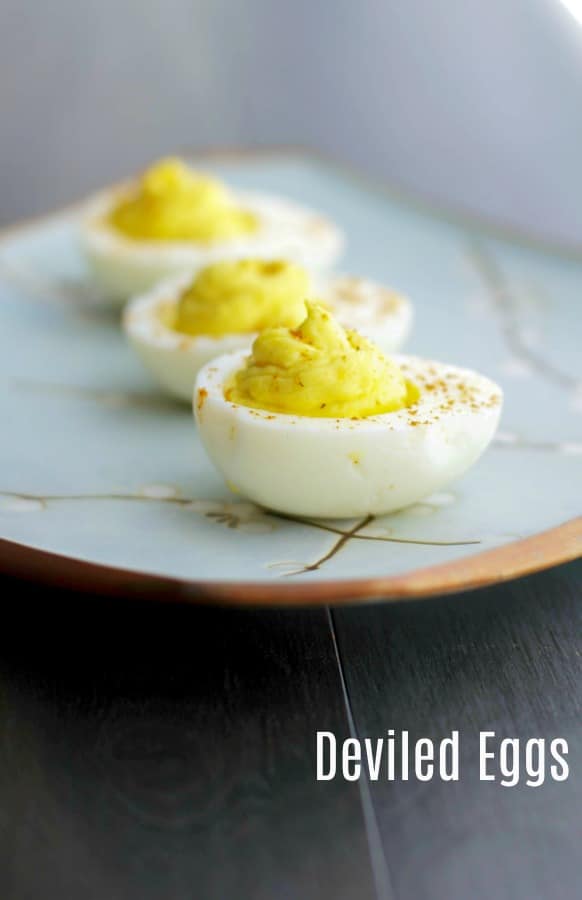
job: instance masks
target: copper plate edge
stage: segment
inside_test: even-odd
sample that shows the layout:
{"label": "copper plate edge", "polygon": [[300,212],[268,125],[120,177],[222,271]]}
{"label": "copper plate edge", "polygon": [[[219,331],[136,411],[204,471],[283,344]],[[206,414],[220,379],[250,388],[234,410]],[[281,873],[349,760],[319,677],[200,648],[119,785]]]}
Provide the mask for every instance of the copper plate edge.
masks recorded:
{"label": "copper plate edge", "polygon": [[236,606],[310,606],[322,604],[346,604],[362,601],[380,600],[391,601],[413,599],[460,592],[503,582],[582,557],[582,517],[578,517],[550,530],[452,562],[415,570],[401,575],[363,579],[330,580],[291,585],[274,583],[181,580],[93,563],[38,549],[0,538],[0,570],[5,574],[54,586],[100,594]]}

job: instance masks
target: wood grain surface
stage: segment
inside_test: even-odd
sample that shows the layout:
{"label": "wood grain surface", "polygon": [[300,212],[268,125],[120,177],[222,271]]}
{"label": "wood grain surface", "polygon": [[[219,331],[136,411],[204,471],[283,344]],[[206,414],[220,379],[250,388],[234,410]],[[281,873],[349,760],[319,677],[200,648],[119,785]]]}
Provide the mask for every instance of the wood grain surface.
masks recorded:
{"label": "wood grain surface", "polygon": [[5,583],[4,625],[0,639],[2,717],[0,727],[0,897],[114,900],[118,898],[245,898],[345,896],[374,897],[358,788],[344,783],[330,791],[315,781],[313,751],[317,727],[348,734],[335,654],[325,613],[229,613],[196,608],[82,598],[39,590],[26,597],[21,585]]}
{"label": "wood grain surface", "polygon": [[[0,893],[1,900],[111,900],[195,898],[199,900],[255,900],[265,898],[360,900],[379,898],[454,900],[491,897],[518,900],[569,900],[580,896],[581,781],[582,561],[504,585],[434,601],[328,610],[229,610],[83,596],[4,580],[0,658]],[[437,739],[454,728],[461,732],[461,780],[457,783],[315,781],[315,732],[333,730],[337,736],[383,736],[388,728]],[[567,737],[570,742],[570,780],[512,789],[478,781],[475,756],[477,733],[488,728],[512,737]]]}

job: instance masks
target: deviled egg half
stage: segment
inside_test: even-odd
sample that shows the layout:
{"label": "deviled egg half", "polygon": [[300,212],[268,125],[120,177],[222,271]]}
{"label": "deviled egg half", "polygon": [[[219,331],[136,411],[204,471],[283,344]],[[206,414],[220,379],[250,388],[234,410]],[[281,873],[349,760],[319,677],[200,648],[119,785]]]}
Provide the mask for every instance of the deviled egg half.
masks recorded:
{"label": "deviled egg half", "polygon": [[495,434],[502,406],[502,389],[476,372],[410,356],[385,357],[376,346],[353,331],[345,331],[322,305],[308,303],[306,321],[294,329],[276,328],[266,330],[255,340],[251,355],[240,350],[210,362],[200,371],[194,391],[194,413],[204,448],[231,488],[264,507],[286,514],[322,518],[344,518],[393,512],[419,500],[462,475],[481,455]]}
{"label": "deviled egg half", "polygon": [[339,228],[320,214],[279,197],[251,192],[234,192],[216,178],[194,171],[179,159],[169,158],[154,164],[135,182],[106,191],[89,202],[81,221],[81,242],[89,265],[108,303],[121,303],[131,296],[145,291],[167,276],[186,271],[192,272],[218,259],[281,256],[315,269],[327,269],[335,263],[343,248],[344,238]]}
{"label": "deviled egg half", "polygon": [[123,315],[123,326],[130,343],[143,363],[165,389],[178,398],[191,402],[193,385],[199,369],[210,360],[229,351],[240,349],[249,351],[257,334],[266,328],[278,326],[292,328],[302,323],[306,313],[305,298],[315,291],[323,304],[332,310],[342,324],[355,328],[376,341],[387,353],[401,346],[410,329],[412,318],[412,306],[406,298],[385,287],[366,280],[345,276],[329,276],[324,279],[297,264],[281,259],[253,259],[222,261],[205,267],[194,276],[181,275],[158,285],[152,290],[130,302]]}

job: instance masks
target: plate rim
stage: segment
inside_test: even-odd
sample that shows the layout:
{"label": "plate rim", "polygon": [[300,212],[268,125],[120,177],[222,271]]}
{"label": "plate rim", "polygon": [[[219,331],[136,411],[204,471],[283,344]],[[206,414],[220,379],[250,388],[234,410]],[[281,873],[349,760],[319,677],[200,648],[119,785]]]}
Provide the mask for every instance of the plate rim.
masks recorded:
{"label": "plate rim", "polygon": [[[240,606],[311,606],[378,600],[393,601],[456,593],[501,583],[582,557],[582,519],[582,515],[545,531],[452,561],[415,569],[401,574],[368,578],[328,579],[300,584],[244,581],[238,582],[181,579],[93,562],[0,537],[0,572],[6,575],[89,593],[147,597]],[[276,146],[256,148],[207,148],[182,150],[180,154],[209,161],[257,161],[288,156],[321,162],[369,191],[379,191],[400,203],[416,208],[439,219],[485,233],[507,242],[582,262],[582,247],[530,234],[510,226],[436,204],[365,174],[352,165],[329,154],[302,147]],[[85,202],[86,198],[56,210],[0,229],[0,244],[62,216],[74,213]]]}
{"label": "plate rim", "polygon": [[182,579],[89,561],[35,547],[0,537],[0,570],[2,574],[86,593],[114,596],[138,595],[142,598],[183,601],[230,606],[313,606],[357,603],[363,601],[402,601],[463,592],[507,582],[582,557],[582,515],[546,531],[452,561],[415,569],[401,574],[368,578],[329,579],[301,584],[243,581],[237,582]]}

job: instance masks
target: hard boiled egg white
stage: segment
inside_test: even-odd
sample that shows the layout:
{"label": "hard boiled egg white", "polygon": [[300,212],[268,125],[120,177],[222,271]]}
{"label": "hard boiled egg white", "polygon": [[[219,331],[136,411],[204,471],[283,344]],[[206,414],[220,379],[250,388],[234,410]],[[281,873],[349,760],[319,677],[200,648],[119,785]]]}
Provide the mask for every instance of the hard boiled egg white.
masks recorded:
{"label": "hard boiled egg white", "polygon": [[80,236],[83,249],[90,268],[103,293],[104,303],[120,306],[128,297],[145,292],[161,280],[177,273],[188,272],[192,274],[207,264],[221,260],[249,257],[289,259],[308,268],[321,271],[333,266],[341,254],[344,244],[344,236],[340,229],[328,219],[318,213],[283,198],[252,192],[233,192],[234,199],[257,218],[258,224],[256,231],[227,239],[208,242],[134,239],[125,235],[111,225],[108,216],[119,202],[120,192],[119,188],[106,192],[89,202],[81,221]]}
{"label": "hard boiled egg white", "polygon": [[[144,365],[166,391],[191,404],[193,384],[200,368],[215,357],[236,349],[250,349],[257,333],[231,334],[214,337],[203,335],[192,336],[178,332],[172,327],[180,295],[192,280],[191,275],[182,274],[159,284],[148,292],[130,302],[124,311],[123,326],[131,346]],[[353,328],[372,340],[386,353],[399,348],[409,334],[413,318],[412,304],[407,298],[386,287],[365,279],[348,276],[328,276],[318,281],[317,273],[311,272],[314,291],[333,311],[338,320],[346,327]]]}
{"label": "hard boiled egg white", "polygon": [[224,391],[232,376],[245,365],[245,352],[238,351],[213,360],[199,372],[194,395],[194,412],[204,448],[229,485],[255,503],[285,514],[323,518],[344,518],[385,514],[407,506],[440,489],[464,473],[481,455],[495,434],[502,406],[502,390],[487,378],[475,372],[410,356],[394,357],[406,378],[415,384],[420,394],[413,406],[366,418],[320,418],[283,414],[252,408],[226,400]]}

